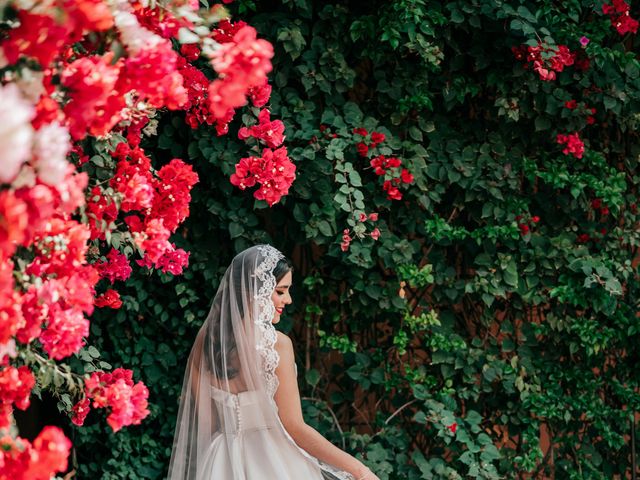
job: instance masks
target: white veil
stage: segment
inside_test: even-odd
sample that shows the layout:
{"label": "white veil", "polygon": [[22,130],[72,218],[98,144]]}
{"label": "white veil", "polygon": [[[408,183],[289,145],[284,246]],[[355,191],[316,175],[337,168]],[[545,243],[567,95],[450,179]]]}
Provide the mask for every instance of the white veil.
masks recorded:
{"label": "white veil", "polygon": [[[239,471],[245,462],[263,462],[286,466],[291,450],[276,448],[280,441],[295,444],[280,422],[275,402],[273,398],[278,386],[278,379],[275,372],[280,357],[274,347],[278,337],[272,322],[275,310],[271,297],[276,285],[274,269],[283,256],[279,251],[268,245],[258,245],[245,250],[235,257],[225,273],[213,301],[210,311],[195,340],[186,367],[168,475],[168,480],[198,480],[209,477],[206,470],[211,468],[207,456],[213,443],[227,442],[226,450],[234,456],[230,461],[233,477],[219,480],[233,480],[246,477]],[[238,441],[238,432],[250,425],[267,426],[276,440],[269,450],[268,458],[244,458],[243,449],[231,444]],[[322,463],[296,445],[296,452],[321,469],[325,478],[351,479],[350,475]],[[246,398],[247,393],[253,399],[249,415],[240,415],[239,398]]]}

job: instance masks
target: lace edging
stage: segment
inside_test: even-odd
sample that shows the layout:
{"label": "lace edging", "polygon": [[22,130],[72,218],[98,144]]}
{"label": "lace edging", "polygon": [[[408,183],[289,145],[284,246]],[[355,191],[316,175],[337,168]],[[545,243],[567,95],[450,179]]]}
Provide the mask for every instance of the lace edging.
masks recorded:
{"label": "lace edging", "polygon": [[255,299],[258,307],[258,315],[255,321],[258,331],[256,346],[261,358],[263,374],[267,391],[272,400],[278,386],[278,381],[275,371],[279,362],[279,356],[275,348],[277,337],[276,331],[271,321],[275,314],[275,307],[271,299],[271,295],[276,286],[276,280],[273,272],[279,260],[285,258],[283,254],[270,245],[262,245],[257,247],[263,258],[256,267],[256,275],[261,283]]}

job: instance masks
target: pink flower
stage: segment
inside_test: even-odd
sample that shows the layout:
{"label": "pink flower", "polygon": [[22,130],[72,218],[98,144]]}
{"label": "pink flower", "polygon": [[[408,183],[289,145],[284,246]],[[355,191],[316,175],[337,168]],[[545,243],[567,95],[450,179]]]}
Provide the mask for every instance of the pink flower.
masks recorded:
{"label": "pink flower", "polygon": [[22,96],[16,84],[11,83],[0,87],[0,156],[2,163],[0,170],[0,184],[11,182],[17,175],[22,165],[29,157],[31,153],[31,146],[34,132],[30,122],[35,113],[33,108]]}
{"label": "pink flower", "polygon": [[377,227],[372,231],[371,231],[370,235],[374,240],[378,240],[380,236],[380,232],[378,228]]}
{"label": "pink flower", "polygon": [[85,318],[81,311],[73,308],[63,309],[56,303],[52,308],[49,315],[49,320],[46,329],[40,334],[39,339],[50,358],[58,360],[65,358],[79,351],[84,344],[84,338],[89,335],[89,321]]}
{"label": "pink flower", "polygon": [[265,84],[266,76],[272,69],[271,59],[274,53],[272,45],[266,40],[258,39],[255,28],[245,25],[238,29],[233,35],[232,39],[213,52],[211,59],[212,66],[219,76],[212,84],[209,91],[209,96],[212,111],[218,118],[224,116],[229,109],[237,108],[246,104],[246,96],[251,88]]}
{"label": "pink flower", "polygon": [[115,280],[124,280],[128,279],[132,272],[132,268],[129,264],[127,257],[115,249],[113,247],[107,255],[107,260],[96,263],[96,267],[101,277],[106,278],[113,284]]}
{"label": "pink flower", "polygon": [[67,461],[72,444],[60,428],[53,426],[46,426],[36,438],[33,443],[33,448],[31,454],[31,462],[24,478],[47,480],[56,472],[64,472],[67,468]]}
{"label": "pink flower", "polygon": [[249,89],[249,96],[254,106],[260,108],[264,106],[268,102],[271,95],[272,89],[271,84],[270,86],[265,78],[265,82],[261,85],[255,86]]}
{"label": "pink flower", "polygon": [[161,269],[163,273],[170,273],[174,275],[182,275],[183,269],[187,267],[189,263],[189,252],[187,252],[182,249],[175,249],[175,244],[171,243],[171,249],[167,250],[158,260],[155,265],[157,268]]}
{"label": "pink flower", "polygon": [[34,160],[33,164],[37,170],[38,176],[43,183],[54,186],[62,184],[66,176],[69,162],[65,159],[71,147],[70,142],[70,136],[68,130],[57,123],[47,124],[36,131],[34,141]]}
{"label": "pink flower", "polygon": [[270,121],[270,113],[268,109],[263,109],[258,116],[258,124],[249,128],[245,127],[240,128],[238,135],[240,139],[245,140],[250,137],[253,137],[263,142],[270,148],[276,148],[282,144],[285,138],[284,134],[284,125],[282,121],[278,120]]}
{"label": "pink flower", "polygon": [[148,390],[142,382],[133,383],[131,370],[119,368],[110,373],[100,372],[94,372],[90,378],[85,382],[85,392],[87,397],[93,399],[93,408],[109,408],[110,412],[107,421],[115,433],[125,425],[138,424],[149,414],[147,407]]}
{"label": "pink flower", "polygon": [[263,149],[263,157],[254,157],[244,158],[236,165],[236,169],[229,182],[243,190],[258,184],[259,188],[254,193],[254,197],[259,200],[264,200],[271,206],[279,201],[282,196],[286,195],[295,177],[295,166],[288,157],[286,147],[281,147],[276,150]]}
{"label": "pink flower", "polygon": [[590,39],[585,36],[582,36],[579,41],[582,46],[585,47],[590,43]]}
{"label": "pink flower", "polygon": [[378,213],[372,213],[370,214],[369,215],[369,220],[374,221],[374,222],[378,220]]}

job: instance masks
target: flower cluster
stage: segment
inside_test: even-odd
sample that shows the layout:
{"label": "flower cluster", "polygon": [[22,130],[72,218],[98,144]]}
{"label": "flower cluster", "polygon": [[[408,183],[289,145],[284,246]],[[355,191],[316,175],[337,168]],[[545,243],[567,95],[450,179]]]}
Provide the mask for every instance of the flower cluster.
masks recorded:
{"label": "flower cluster", "polygon": [[580,138],[577,132],[566,135],[562,134],[558,134],[556,138],[556,142],[561,145],[566,145],[562,152],[566,155],[570,154],[579,159],[582,158],[584,151],[584,143]]}
{"label": "flower cluster", "polygon": [[537,216],[528,217],[521,215],[515,216],[515,220],[518,224],[518,227],[522,236],[524,236],[530,233],[532,227],[539,223],[541,217]]}
{"label": "flower cluster", "polygon": [[402,168],[402,161],[396,157],[390,157],[388,158],[383,155],[379,155],[371,159],[370,164],[373,169],[375,174],[384,178],[383,185],[383,189],[386,193],[389,200],[402,200],[402,193],[398,187],[402,184],[409,184],[413,183],[414,179],[413,175],[406,168]]}
{"label": "flower cluster", "polygon": [[254,156],[242,159],[236,166],[235,172],[231,177],[231,183],[243,190],[258,184],[259,188],[254,193],[254,197],[259,200],[264,200],[271,206],[279,201],[288,191],[295,178],[295,172],[296,168],[287,155],[287,150],[284,146],[274,150],[264,149],[260,158]]}
{"label": "flower cluster", "polygon": [[564,102],[564,107],[570,110],[575,111],[581,114],[586,115],[586,121],[588,125],[593,125],[595,122],[595,116],[597,109],[593,107],[589,107],[586,103],[578,103],[576,100],[572,99]]}
{"label": "flower cluster", "polygon": [[637,33],[639,22],[630,16],[630,6],[623,0],[612,0],[612,3],[606,3],[602,5],[602,10],[604,14],[609,16],[611,24],[617,31],[620,35],[624,35],[628,33]]}
{"label": "flower cluster", "polygon": [[283,143],[285,138],[284,133],[284,124],[281,120],[270,121],[270,113],[268,109],[263,109],[258,116],[258,124],[249,128],[245,127],[240,128],[238,134],[238,138],[242,140],[246,140],[250,137],[256,138],[271,148],[277,148]]}
{"label": "flower cluster", "polygon": [[[368,154],[370,149],[374,149],[380,144],[385,141],[386,137],[384,133],[378,132],[372,132],[370,138],[368,131],[361,127],[353,129],[353,133],[360,136],[365,137],[363,141],[357,143],[356,146],[359,155],[366,157]],[[367,136],[369,140],[367,144]]]}
{"label": "flower cluster", "polygon": [[55,473],[67,471],[67,461],[72,444],[59,427],[47,426],[40,433],[32,443],[22,438],[15,439],[8,435],[0,437],[0,480],[49,480]]}
{"label": "flower cluster", "polygon": [[375,222],[378,220],[378,213],[374,212],[367,214],[364,212],[360,212],[357,219],[359,223],[352,230],[348,228],[343,230],[342,239],[340,246],[342,251],[344,252],[348,251],[350,245],[353,239],[352,234],[356,235],[359,238],[363,238],[368,235],[375,241],[379,239],[380,235],[380,231],[378,227],[374,227],[368,234],[364,224],[368,221]]}
{"label": "flower cluster", "polygon": [[[255,29],[247,25],[242,25],[220,45],[211,55],[211,64],[220,77],[211,83],[208,93],[211,110],[216,119],[225,119],[234,109],[245,105],[251,90],[264,85],[267,79],[267,74],[272,70],[271,59],[273,55],[273,46],[268,42],[258,38]],[[221,40],[222,35],[216,37]]]}
{"label": "flower cluster", "polygon": [[525,62],[527,67],[532,67],[542,80],[549,81],[555,80],[556,76],[556,72],[562,72],[566,66],[570,66],[574,64],[576,55],[570,51],[568,47],[564,45],[552,46],[541,43],[535,46],[529,46],[523,45],[511,48],[516,59]]}
{"label": "flower cluster", "polygon": [[110,413],[107,418],[107,422],[115,433],[124,426],[140,424],[143,419],[149,414],[148,405],[148,388],[141,382],[134,384],[131,370],[119,368],[110,373],[94,372],[85,383],[85,391],[86,397],[77,403],[73,408],[72,422],[77,425],[83,425],[86,417],[90,410],[90,400],[93,400],[92,408],[108,408]]}
{"label": "flower cluster", "polygon": [[[199,15],[197,2],[154,2],[87,0],[55,2],[3,2],[0,14],[9,19],[0,41],[0,67],[5,72],[0,87],[0,336],[0,435],[10,431],[13,408],[26,408],[35,380],[28,366],[20,364],[33,353],[29,343],[57,362],[81,350],[89,333],[89,318],[95,307],[120,308],[123,300],[109,284],[127,279],[132,271],[127,252],[140,254],[137,264],[180,275],[190,255],[168,240],[189,214],[190,192],[198,178],[190,166],[175,158],[156,171],[140,146],[142,132],[153,131],[157,109],[184,110],[189,126],[214,125],[220,135],[226,133],[237,108],[250,101],[259,108],[267,104],[271,92],[266,75],[271,69],[272,46],[257,38],[255,30],[242,22],[221,21],[216,30],[208,31],[211,14]],[[65,469],[70,443],[55,430],[45,429],[32,444],[18,437],[3,436],[0,479],[43,479]],[[114,430],[140,422],[146,414],[147,387],[140,383],[134,385],[130,373],[118,370],[112,374],[98,372],[87,381],[86,395],[99,407],[110,408],[109,423]],[[283,148],[263,152],[260,194],[271,204],[288,190],[295,171]],[[282,144],[283,133],[270,133],[267,124],[278,127],[265,113],[249,133],[274,148]],[[209,58],[218,76],[212,82],[192,63],[202,55]],[[90,406],[84,402],[74,408],[75,421],[85,416]],[[89,162],[92,176],[78,171]],[[190,43],[174,49],[185,35]]]}

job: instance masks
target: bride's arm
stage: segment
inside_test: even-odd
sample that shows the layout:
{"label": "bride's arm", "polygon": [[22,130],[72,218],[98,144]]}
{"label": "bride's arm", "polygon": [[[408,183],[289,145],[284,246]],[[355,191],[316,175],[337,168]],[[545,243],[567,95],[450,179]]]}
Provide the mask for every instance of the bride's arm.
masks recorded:
{"label": "bride's arm", "polygon": [[277,405],[280,418],[285,428],[294,440],[296,444],[318,459],[353,475],[356,480],[363,478],[370,480],[378,479],[364,464],[349,454],[340,449],[327,440],[317,431],[305,423],[302,412],[295,368],[294,350],[290,338],[278,331],[278,340],[275,347],[280,357],[280,361],[276,371],[279,381],[279,386],[274,397]]}

